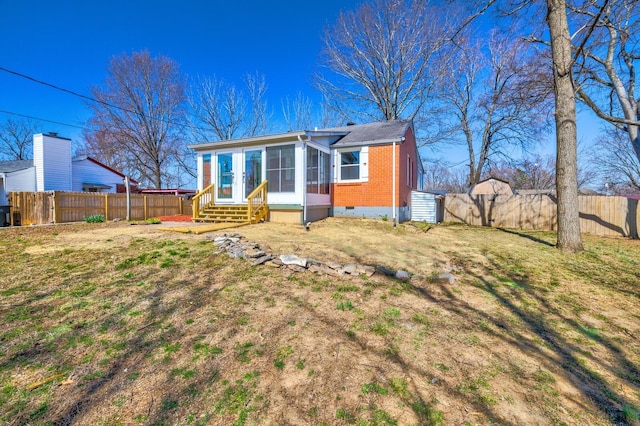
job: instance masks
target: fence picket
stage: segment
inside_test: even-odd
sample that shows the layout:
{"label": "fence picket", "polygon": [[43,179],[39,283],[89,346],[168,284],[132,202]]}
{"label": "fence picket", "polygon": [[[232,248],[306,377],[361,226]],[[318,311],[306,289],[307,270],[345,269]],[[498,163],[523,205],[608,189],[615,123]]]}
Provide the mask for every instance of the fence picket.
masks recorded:
{"label": "fence picket", "polygon": [[[444,222],[461,222],[476,226],[492,226],[519,229],[557,230],[557,209],[555,196],[550,194],[500,195],[487,194],[481,195],[457,194],[447,194],[445,198]],[[623,236],[638,238],[638,221],[640,221],[640,213],[637,200],[618,196],[579,196],[580,223],[582,232],[605,236]]]}
{"label": "fence picket", "polygon": [[[126,217],[126,194],[112,193],[96,193],[50,191],[52,192],[10,192],[11,218],[14,225],[22,225],[77,222],[82,221],[85,217],[95,215],[104,215],[106,220]],[[147,195],[131,194],[131,220],[144,220],[152,217],[182,214],[191,215],[191,202],[178,196],[160,195]]]}

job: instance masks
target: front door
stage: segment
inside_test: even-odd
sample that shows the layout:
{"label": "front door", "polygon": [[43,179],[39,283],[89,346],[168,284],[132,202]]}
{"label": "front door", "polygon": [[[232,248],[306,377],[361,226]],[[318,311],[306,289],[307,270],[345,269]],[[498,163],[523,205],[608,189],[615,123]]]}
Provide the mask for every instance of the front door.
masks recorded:
{"label": "front door", "polygon": [[229,203],[233,203],[234,199],[234,184],[236,180],[233,163],[233,152],[221,153],[217,154],[217,174],[216,178],[217,183],[216,188],[216,202]]}
{"label": "front door", "polygon": [[244,150],[244,169],[243,173],[244,183],[244,190],[243,197],[245,200],[250,193],[262,183],[262,150]]}

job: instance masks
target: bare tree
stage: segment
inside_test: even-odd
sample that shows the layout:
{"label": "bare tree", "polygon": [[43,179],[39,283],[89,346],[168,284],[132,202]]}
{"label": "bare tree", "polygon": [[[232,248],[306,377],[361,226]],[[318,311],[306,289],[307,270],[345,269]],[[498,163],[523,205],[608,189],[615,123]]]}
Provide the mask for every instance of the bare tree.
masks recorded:
{"label": "bare tree", "polygon": [[[433,134],[438,134],[441,140],[464,144],[468,153],[468,186],[472,186],[480,181],[487,166],[507,154],[507,147],[527,148],[535,142],[546,122],[544,105],[549,97],[544,89],[546,77],[544,70],[549,68],[536,63],[539,57],[530,45],[513,38],[510,34],[500,34],[493,30],[490,35],[487,50],[479,43],[459,42],[456,54],[459,62],[450,68],[449,78],[440,82],[437,111],[430,111],[432,127],[436,122],[439,128]],[[532,69],[540,70],[532,76]]]}
{"label": "bare tree", "polygon": [[615,130],[601,135],[597,140],[592,157],[603,183],[602,188],[605,192],[616,195],[627,194],[635,194],[640,193],[640,163],[628,140],[628,134],[621,130]]}
{"label": "bare tree", "polygon": [[97,102],[87,104],[94,114],[89,121],[91,129],[85,136],[95,155],[108,164],[117,158],[126,167],[125,172],[143,184],[148,184],[160,189],[168,181],[175,182],[177,164],[176,159],[184,142],[183,132],[186,124],[185,93],[186,82],[177,64],[166,56],[152,57],[147,50],[130,54],[113,57],[109,63],[108,74],[103,87],[92,87],[92,93]]}
{"label": "bare tree", "polygon": [[519,161],[508,163],[503,163],[497,167],[489,171],[489,175],[509,182],[512,188],[518,190],[551,190],[555,188],[555,171],[556,163],[554,157],[543,157],[539,155],[532,158],[526,158]]}
{"label": "bare tree", "polygon": [[268,126],[270,115],[265,97],[267,89],[265,77],[259,74],[247,74],[244,78],[244,87],[240,88],[217,77],[203,77],[198,79],[193,90],[189,101],[193,115],[192,124],[199,138],[219,140],[256,136],[265,132]]}
{"label": "bare tree", "polygon": [[574,69],[576,83],[577,99],[584,103],[599,117],[625,133],[637,159],[640,159],[640,96],[636,87],[636,67],[640,62],[640,3],[636,0],[605,0],[601,1],[578,2],[570,7],[570,18],[578,29],[573,37],[573,42],[576,59]]}
{"label": "bare tree", "polygon": [[33,149],[33,134],[36,133],[37,125],[32,121],[27,119],[21,120],[7,119],[5,122],[0,124],[0,158],[7,160],[23,160],[32,159]]}
{"label": "bare tree", "polygon": [[306,96],[299,92],[298,91],[295,98],[291,99],[287,96],[282,102],[282,112],[288,131],[307,130],[312,128],[313,124],[313,102]]}
{"label": "bare tree", "polygon": [[453,167],[441,160],[429,160],[427,159],[422,161],[425,169],[424,184],[425,188],[432,190],[445,190],[454,193],[464,193],[469,189],[467,175],[464,169]]}
{"label": "bare tree", "polygon": [[443,69],[438,55],[446,42],[447,35],[445,18],[447,14],[435,9],[431,2],[420,0],[375,0],[363,4],[356,10],[341,13],[335,25],[327,30],[324,35],[323,64],[329,73],[325,75],[317,75],[316,85],[331,102],[331,106],[341,113],[345,119],[352,117],[364,117],[375,120],[390,120],[402,117],[413,117],[429,97],[431,85]]}

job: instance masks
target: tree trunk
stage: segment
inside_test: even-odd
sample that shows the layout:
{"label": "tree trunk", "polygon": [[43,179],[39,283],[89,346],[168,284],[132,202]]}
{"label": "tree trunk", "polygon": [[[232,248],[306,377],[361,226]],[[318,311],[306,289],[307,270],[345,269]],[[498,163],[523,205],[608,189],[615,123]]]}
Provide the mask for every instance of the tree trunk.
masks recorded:
{"label": "tree trunk", "polygon": [[557,147],[556,174],[557,208],[558,231],[557,246],[561,251],[575,253],[583,250],[580,232],[577,174],[577,140],[576,117],[576,103],[571,70],[572,66],[572,58],[571,41],[568,28],[565,0],[547,0],[547,21],[550,32],[555,86],[555,112]]}

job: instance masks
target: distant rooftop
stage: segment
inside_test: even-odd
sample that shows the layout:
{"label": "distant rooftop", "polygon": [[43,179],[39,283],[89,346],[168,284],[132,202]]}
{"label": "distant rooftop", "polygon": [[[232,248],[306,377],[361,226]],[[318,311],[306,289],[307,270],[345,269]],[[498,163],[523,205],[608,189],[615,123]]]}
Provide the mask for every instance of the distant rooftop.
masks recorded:
{"label": "distant rooftop", "polygon": [[34,166],[33,160],[15,160],[11,161],[4,161],[0,162],[0,173],[10,173],[30,168]]}

